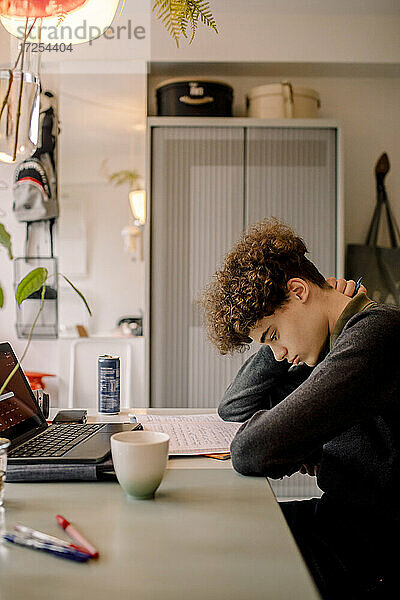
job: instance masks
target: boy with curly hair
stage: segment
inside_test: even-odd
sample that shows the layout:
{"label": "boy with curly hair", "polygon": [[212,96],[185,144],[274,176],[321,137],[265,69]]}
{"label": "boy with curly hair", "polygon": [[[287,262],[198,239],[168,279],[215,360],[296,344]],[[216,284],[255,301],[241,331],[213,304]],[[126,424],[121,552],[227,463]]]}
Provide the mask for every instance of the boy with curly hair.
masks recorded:
{"label": "boy with curly hair", "polygon": [[246,349],[252,340],[261,345],[260,349],[246,361],[222,398],[218,411],[222,419],[243,422],[231,445],[233,467],[242,474],[280,478],[298,471],[315,475],[323,497],[304,501],[280,503],[284,515],[324,598],[350,598],[389,597],[391,572],[388,548],[389,535],[399,534],[398,493],[400,476],[400,393],[399,362],[400,310],[396,307],[376,304],[367,297],[364,288],[353,298],[355,282],[326,280],[306,255],[307,249],[302,239],[287,225],[273,219],[254,225],[238,242],[205,290],[201,301],[210,338],[222,354]]}

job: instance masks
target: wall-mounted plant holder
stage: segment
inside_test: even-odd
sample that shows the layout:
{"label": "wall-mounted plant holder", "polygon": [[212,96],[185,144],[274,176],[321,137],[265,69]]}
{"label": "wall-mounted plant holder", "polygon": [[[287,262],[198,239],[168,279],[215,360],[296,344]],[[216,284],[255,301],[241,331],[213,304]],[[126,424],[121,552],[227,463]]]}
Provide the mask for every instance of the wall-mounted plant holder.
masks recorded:
{"label": "wall-mounted plant holder", "polygon": [[[53,339],[58,337],[58,267],[56,258],[44,257],[22,257],[14,259],[14,281],[16,289],[20,281],[31,271],[36,268],[41,267],[47,269],[49,276],[46,286],[43,308],[36,323],[32,337],[34,339]],[[16,329],[18,338],[28,338],[40,308],[41,302],[42,288],[22,302],[21,306],[16,308]]]}

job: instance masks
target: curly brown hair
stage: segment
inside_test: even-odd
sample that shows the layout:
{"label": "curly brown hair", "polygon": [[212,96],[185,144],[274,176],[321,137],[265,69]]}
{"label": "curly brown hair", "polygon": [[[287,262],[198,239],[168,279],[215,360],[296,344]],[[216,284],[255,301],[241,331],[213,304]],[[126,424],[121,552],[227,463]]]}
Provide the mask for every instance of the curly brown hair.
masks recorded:
{"label": "curly brown hair", "polygon": [[297,236],[291,227],[272,218],[253,225],[245,232],[225,259],[222,269],[217,271],[203,292],[199,302],[203,314],[208,336],[222,354],[246,349],[251,341],[249,333],[259,320],[274,313],[276,309],[283,307],[289,299],[287,284],[288,280],[294,277],[300,277],[322,288],[330,288],[325,279],[312,262],[304,256],[308,249],[301,237]]}

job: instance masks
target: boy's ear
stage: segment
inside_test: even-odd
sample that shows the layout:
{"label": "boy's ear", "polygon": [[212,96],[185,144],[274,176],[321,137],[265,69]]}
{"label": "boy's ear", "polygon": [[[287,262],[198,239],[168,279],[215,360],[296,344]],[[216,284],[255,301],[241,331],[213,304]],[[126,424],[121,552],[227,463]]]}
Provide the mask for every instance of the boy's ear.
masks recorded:
{"label": "boy's ear", "polygon": [[287,286],[289,293],[293,295],[296,300],[304,302],[308,299],[310,290],[308,282],[300,278],[292,278],[287,282]]}

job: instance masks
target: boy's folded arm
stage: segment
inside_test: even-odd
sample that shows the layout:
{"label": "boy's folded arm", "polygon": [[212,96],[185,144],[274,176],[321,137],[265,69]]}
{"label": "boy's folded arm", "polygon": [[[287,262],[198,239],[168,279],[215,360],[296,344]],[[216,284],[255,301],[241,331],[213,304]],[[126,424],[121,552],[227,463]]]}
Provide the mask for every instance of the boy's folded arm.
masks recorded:
{"label": "boy's folded arm", "polygon": [[223,420],[230,421],[244,422],[251,418],[258,410],[270,409],[286,397],[308,377],[312,369],[304,365],[289,370],[290,364],[286,361],[276,361],[271,350],[268,346],[261,346],[259,350],[244,363],[233,381],[225,392],[218,408],[218,413]]}
{"label": "boy's folded arm", "polygon": [[[393,379],[394,357],[388,360],[387,348],[394,345],[398,330],[383,333],[383,324],[376,320],[369,319],[361,312],[353,321],[358,323],[352,327],[353,335],[341,335],[334,348],[303,383],[290,395],[270,410],[259,410],[238,431],[231,445],[233,467],[242,474],[280,477],[289,473],[297,465],[309,462],[309,457],[326,443],[350,428],[384,411],[387,403],[393,401],[386,398],[383,402],[380,392],[381,382]],[[356,338],[359,344],[353,343]]]}

